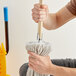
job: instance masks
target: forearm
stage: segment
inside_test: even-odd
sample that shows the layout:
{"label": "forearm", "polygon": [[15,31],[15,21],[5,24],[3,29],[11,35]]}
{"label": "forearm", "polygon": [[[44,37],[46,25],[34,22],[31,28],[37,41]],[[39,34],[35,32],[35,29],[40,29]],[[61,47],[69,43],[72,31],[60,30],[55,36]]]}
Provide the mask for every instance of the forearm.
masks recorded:
{"label": "forearm", "polygon": [[[53,68],[52,74],[55,76],[76,76],[76,68],[69,68],[58,66],[54,65]],[[51,73],[50,72],[50,74],[51,74]]]}
{"label": "forearm", "polygon": [[56,13],[54,14],[48,14],[48,16],[44,22],[43,21],[44,25],[44,29],[45,28],[49,30],[52,30],[58,28],[72,19],[76,17],[76,16],[75,16],[69,12],[69,10],[65,7],[63,8]]}
{"label": "forearm", "polygon": [[52,30],[57,28],[57,23],[56,14],[54,13],[55,14],[49,13],[47,18],[46,19],[43,23],[43,27],[49,30]]}

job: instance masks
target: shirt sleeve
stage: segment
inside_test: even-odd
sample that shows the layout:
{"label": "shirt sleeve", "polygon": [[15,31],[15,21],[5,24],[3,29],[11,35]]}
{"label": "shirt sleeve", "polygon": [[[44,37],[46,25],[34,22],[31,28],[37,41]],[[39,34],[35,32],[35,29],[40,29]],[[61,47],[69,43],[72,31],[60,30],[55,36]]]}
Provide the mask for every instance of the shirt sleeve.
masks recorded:
{"label": "shirt sleeve", "polygon": [[67,8],[72,14],[76,16],[76,0],[71,0],[66,6]]}
{"label": "shirt sleeve", "polygon": [[52,62],[54,64],[60,66],[72,68],[76,68],[76,59],[53,59]]}

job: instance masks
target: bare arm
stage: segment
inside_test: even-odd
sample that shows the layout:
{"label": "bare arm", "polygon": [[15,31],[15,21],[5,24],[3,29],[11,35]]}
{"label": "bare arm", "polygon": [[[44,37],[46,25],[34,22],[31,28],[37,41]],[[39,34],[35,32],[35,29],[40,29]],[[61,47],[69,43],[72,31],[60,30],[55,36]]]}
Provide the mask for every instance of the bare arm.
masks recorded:
{"label": "bare arm", "polygon": [[70,12],[69,11],[65,6],[64,8],[63,8],[56,13],[54,14],[47,14],[50,16],[48,16],[46,21],[44,21],[44,28],[51,30],[49,29],[55,29],[61,26],[74,18],[76,17]]}
{"label": "bare arm", "polygon": [[41,74],[48,74],[56,76],[76,76],[76,68],[69,68],[55,65],[50,61],[50,57],[48,56],[41,56],[29,51],[28,52],[29,56],[30,54],[29,59],[29,64],[28,64],[30,68],[31,68],[35,71]]}
{"label": "bare arm", "polygon": [[44,25],[44,29],[45,28],[49,30],[52,30],[57,28],[61,26],[69,21],[74,18],[76,17],[65,7],[64,7],[56,13],[52,13],[54,14],[48,12],[48,6],[47,5],[43,5],[41,9],[39,4],[35,4],[35,5],[32,11],[33,15],[32,13],[33,19],[34,21],[38,23],[39,21],[43,21]]}
{"label": "bare arm", "polygon": [[52,72],[54,76],[76,76],[76,68],[72,68],[62,67],[54,65],[53,70]]}

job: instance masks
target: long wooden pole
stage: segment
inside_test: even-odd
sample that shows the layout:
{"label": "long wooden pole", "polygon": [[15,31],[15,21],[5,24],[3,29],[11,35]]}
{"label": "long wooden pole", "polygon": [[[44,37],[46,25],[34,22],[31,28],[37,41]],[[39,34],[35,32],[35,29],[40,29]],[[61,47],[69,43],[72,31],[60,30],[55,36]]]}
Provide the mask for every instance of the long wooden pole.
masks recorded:
{"label": "long wooden pole", "polygon": [[[43,22],[39,22],[38,25],[38,30],[39,42],[42,38],[42,30]],[[39,0],[39,2],[42,8],[42,0]]]}

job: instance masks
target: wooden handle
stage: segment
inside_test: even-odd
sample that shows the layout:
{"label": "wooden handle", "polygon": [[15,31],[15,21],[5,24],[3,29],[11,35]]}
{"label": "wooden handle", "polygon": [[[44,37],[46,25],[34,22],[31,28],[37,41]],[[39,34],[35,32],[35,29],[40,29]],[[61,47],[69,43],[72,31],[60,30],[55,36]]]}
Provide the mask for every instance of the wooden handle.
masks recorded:
{"label": "wooden handle", "polygon": [[[39,38],[41,41],[42,37],[42,30],[43,22],[38,22],[38,32]],[[42,0],[39,0],[40,5],[42,5]]]}
{"label": "wooden handle", "polygon": [[40,5],[42,5],[42,0],[39,0]]}

